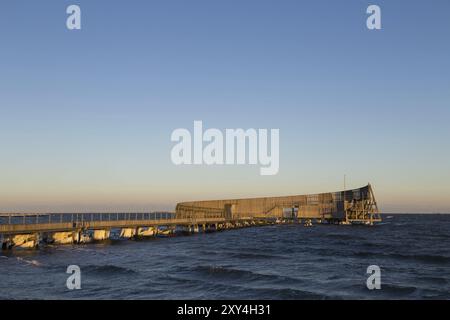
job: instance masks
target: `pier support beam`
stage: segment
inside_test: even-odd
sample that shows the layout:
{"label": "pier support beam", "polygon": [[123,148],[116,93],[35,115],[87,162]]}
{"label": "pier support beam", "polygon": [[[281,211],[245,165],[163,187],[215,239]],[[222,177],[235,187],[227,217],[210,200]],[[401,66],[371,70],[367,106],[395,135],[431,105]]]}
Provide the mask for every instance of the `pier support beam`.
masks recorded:
{"label": "pier support beam", "polygon": [[11,238],[4,236],[3,235],[1,243],[2,247],[2,250],[7,250],[12,248],[13,244],[11,240]]}
{"label": "pier support beam", "polygon": [[75,238],[78,238],[78,233],[76,232],[55,232],[47,237],[47,241],[52,242],[56,244],[71,244],[75,242]]}
{"label": "pier support beam", "polygon": [[215,231],[215,229],[214,224],[206,224],[205,227],[205,232],[211,232]]}
{"label": "pier support beam", "polygon": [[10,249],[12,247],[25,248],[35,248],[38,246],[39,242],[39,234],[35,233],[36,234],[21,234],[12,236],[6,241],[7,245]]}
{"label": "pier support beam", "polygon": [[146,237],[155,236],[156,234],[156,228],[154,227],[139,227],[137,231],[137,235],[141,237]]}
{"label": "pier support beam", "polygon": [[156,230],[156,235],[168,236],[174,234],[175,232],[175,231],[174,227],[171,226],[164,229],[158,227]]}
{"label": "pier support beam", "polygon": [[93,239],[97,241],[100,241],[104,240],[109,239],[110,233],[110,231],[108,230],[94,230]]}
{"label": "pier support beam", "polygon": [[132,237],[136,236],[136,229],[134,228],[122,228],[121,230],[120,237],[123,238],[134,238]]}

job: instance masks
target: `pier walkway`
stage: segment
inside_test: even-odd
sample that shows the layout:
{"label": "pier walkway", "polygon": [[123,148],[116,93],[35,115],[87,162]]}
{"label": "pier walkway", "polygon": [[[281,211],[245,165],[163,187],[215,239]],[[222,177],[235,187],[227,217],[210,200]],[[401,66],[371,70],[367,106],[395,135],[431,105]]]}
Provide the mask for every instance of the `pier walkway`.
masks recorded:
{"label": "pier walkway", "polygon": [[125,238],[147,237],[161,235],[170,235],[178,231],[192,233],[214,231],[259,225],[274,224],[276,219],[264,217],[242,217],[234,219],[226,219],[219,214],[206,217],[177,218],[176,214],[172,212],[154,212],[150,213],[80,213],[24,214],[0,214],[0,242],[4,250],[14,247],[22,247],[27,248],[36,247],[40,242],[65,244],[70,243],[81,243],[96,240],[104,240],[109,238],[111,230],[120,229],[120,237]]}

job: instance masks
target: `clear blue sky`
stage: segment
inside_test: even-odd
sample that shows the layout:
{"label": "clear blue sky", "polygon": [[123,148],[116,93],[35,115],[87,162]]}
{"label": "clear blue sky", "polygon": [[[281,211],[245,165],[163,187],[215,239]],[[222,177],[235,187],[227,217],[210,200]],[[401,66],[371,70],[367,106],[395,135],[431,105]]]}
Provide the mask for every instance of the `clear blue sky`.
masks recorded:
{"label": "clear blue sky", "polygon": [[[311,193],[342,189],[344,173],[350,188],[372,183],[383,212],[450,212],[450,2],[446,0],[422,1],[266,1],[262,0],[96,1],[16,1],[0,1],[0,211],[36,211],[139,210],[173,209],[175,203],[182,200]],[[193,120],[203,120],[204,126],[218,128],[280,128],[280,170],[277,176],[259,176],[259,166],[174,166],[170,160],[170,133],[177,128],[192,128]],[[366,27],[366,7],[377,3],[382,9],[382,31],[369,31]],[[82,31],[66,30],[66,6],[79,4],[82,11]]]}

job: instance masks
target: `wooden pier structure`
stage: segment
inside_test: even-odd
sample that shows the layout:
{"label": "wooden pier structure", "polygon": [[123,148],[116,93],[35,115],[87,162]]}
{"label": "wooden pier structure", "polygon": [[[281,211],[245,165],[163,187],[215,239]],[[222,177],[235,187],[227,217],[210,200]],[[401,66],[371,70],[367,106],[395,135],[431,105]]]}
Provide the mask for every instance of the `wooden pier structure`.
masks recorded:
{"label": "wooden pier structure", "polygon": [[167,236],[178,232],[189,233],[217,231],[245,227],[281,223],[304,222],[306,226],[311,226],[313,221],[317,223],[336,224],[365,224],[370,225],[381,220],[372,187],[368,185],[357,189],[310,195],[303,195],[241,199],[215,200],[184,202],[177,204],[175,212],[131,213],[90,213],[0,214],[0,242],[3,249],[15,247],[34,248],[42,242],[64,244],[106,240],[110,237],[111,230],[120,230],[120,238],[127,238],[151,237],[161,235]]}
{"label": "wooden pier structure", "polygon": [[219,200],[185,202],[177,204],[176,213],[178,218],[203,217],[222,215],[225,219],[272,218],[311,219],[318,219],[325,222],[339,222],[343,224],[348,224],[359,223],[370,224],[381,221],[381,219],[372,186],[369,184],[361,188],[343,191],[317,194],[273,197]]}

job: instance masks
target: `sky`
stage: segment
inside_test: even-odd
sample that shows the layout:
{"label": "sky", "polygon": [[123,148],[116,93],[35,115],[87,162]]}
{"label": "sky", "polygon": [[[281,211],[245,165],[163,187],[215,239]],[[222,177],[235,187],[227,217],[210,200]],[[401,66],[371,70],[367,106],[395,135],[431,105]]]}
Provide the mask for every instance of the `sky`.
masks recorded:
{"label": "sky", "polygon": [[[450,18],[450,2],[446,0],[422,1],[386,1],[210,0],[118,1],[82,0],[0,1],[0,212],[37,212],[130,211],[174,210],[175,203],[188,200],[304,194],[342,190],[346,174],[346,188],[357,188],[372,183],[381,212],[450,212]],[[174,144],[169,137],[177,127],[192,130],[194,120],[202,120],[204,128],[278,128],[280,132],[280,166],[278,175],[261,176],[256,165],[212,166],[175,166],[169,155]],[[368,30],[366,9],[371,3],[381,7],[382,30]],[[66,8],[73,3],[81,7],[81,30],[68,30]]]}

